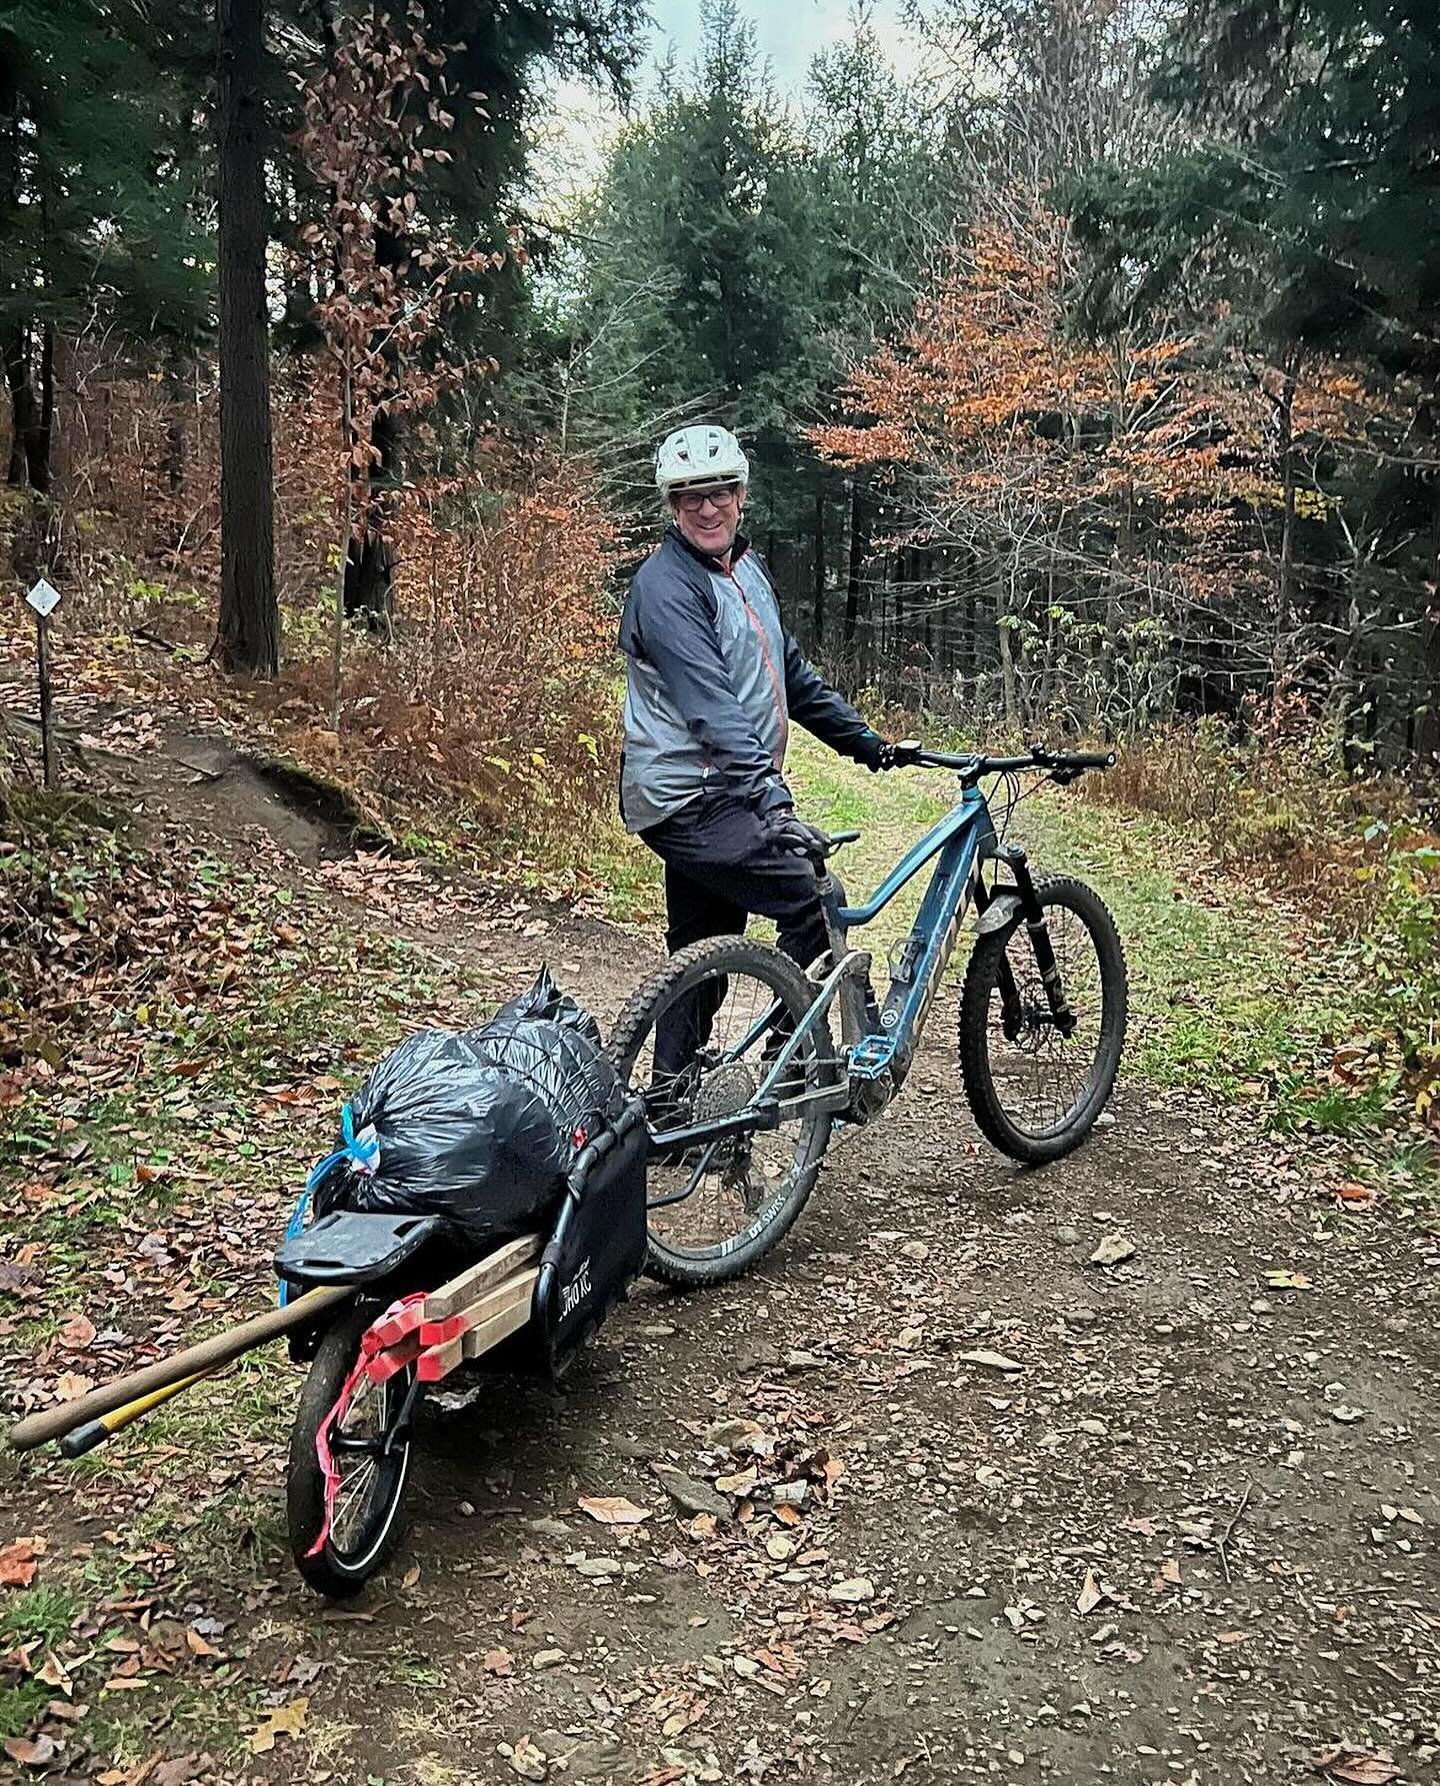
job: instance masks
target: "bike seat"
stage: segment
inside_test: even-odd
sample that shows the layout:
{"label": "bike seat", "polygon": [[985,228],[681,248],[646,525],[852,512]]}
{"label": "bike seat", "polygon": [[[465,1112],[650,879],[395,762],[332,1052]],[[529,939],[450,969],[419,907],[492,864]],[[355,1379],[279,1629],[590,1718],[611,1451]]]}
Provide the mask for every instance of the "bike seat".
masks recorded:
{"label": "bike seat", "polygon": [[412,1258],[446,1226],[442,1218],[435,1216],[372,1214],[335,1211],[316,1221],[311,1227],[285,1240],[273,1256],[277,1274],[289,1283],[310,1286],[363,1284],[383,1278]]}

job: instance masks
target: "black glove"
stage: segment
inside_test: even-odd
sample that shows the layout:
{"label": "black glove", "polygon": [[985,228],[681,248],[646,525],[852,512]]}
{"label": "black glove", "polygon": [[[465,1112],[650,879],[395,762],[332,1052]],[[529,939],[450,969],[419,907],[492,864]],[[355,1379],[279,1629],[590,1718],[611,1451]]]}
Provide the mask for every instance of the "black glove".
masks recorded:
{"label": "black glove", "polygon": [[774,847],[784,852],[805,856],[818,861],[824,858],[829,849],[828,837],[798,817],[793,806],[777,806],[765,815],[763,821],[767,836]]}
{"label": "black glove", "polygon": [[856,742],[855,759],[873,772],[914,764],[921,747],[915,741],[892,742],[873,732],[867,732]]}

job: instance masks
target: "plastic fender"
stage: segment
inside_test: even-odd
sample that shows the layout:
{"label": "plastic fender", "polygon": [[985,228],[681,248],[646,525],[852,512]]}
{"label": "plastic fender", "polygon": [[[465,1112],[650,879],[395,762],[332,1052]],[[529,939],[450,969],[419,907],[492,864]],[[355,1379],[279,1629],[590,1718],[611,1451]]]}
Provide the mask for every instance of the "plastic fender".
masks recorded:
{"label": "plastic fender", "polygon": [[1018,892],[1004,891],[995,895],[980,918],[976,927],[977,936],[991,934],[1007,928],[1020,917],[1022,908]]}

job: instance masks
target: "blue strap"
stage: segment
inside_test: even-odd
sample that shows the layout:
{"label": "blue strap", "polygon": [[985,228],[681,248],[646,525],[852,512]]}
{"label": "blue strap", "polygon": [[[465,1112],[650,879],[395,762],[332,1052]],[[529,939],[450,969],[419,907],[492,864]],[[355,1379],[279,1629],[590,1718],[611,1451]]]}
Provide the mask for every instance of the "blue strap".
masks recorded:
{"label": "blue strap", "polygon": [[[284,1239],[288,1240],[303,1232],[311,1203],[312,1191],[311,1185],[308,1181],[306,1186],[297,1197],[285,1230]],[[292,1292],[291,1286],[288,1280],[281,1277],[279,1291],[279,1303],[282,1308],[288,1305]]]}
{"label": "blue strap", "polygon": [[312,1167],[307,1178],[306,1191],[313,1192],[326,1173],[337,1163],[350,1159],[361,1172],[373,1172],[378,1164],[380,1150],[378,1138],[369,1127],[357,1138],[354,1131],[351,1107],[347,1103],[342,1109],[341,1120],[343,1145]]}
{"label": "blue strap", "polygon": [[[297,1199],[286,1227],[285,1236],[287,1240],[299,1234],[306,1225],[313,1193],[329,1170],[339,1162],[350,1160],[362,1172],[374,1172],[378,1164],[380,1152],[379,1140],[370,1126],[357,1137],[354,1130],[352,1110],[347,1102],[341,1112],[342,1146],[310,1168],[304,1188]],[[279,1298],[282,1308],[288,1302],[290,1294],[289,1283],[282,1279]]]}

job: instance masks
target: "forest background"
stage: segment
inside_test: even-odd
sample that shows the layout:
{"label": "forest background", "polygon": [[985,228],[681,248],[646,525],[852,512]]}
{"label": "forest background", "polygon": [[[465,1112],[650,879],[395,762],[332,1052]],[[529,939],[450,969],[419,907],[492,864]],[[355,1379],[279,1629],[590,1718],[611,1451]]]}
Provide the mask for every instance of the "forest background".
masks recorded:
{"label": "forest background", "polygon": [[[171,716],[204,711],[336,792],[402,848],[594,889],[611,872],[617,604],[657,525],[650,456],[666,429],[705,416],[737,429],[754,463],[751,526],[803,648],[882,721],[931,736],[1113,739],[1125,752],[1097,797],[1160,816],[1197,856],[1300,898],[1364,971],[1361,1066],[1428,1123],[1440,1068],[1435,838],[1440,530],[1440,22],[1427,5],[1373,0],[906,0],[904,65],[863,5],[793,94],[776,89],[737,0],[706,0],[698,54],[645,69],[646,11],[634,0],[345,4],[252,0],[147,8],[126,0],[10,0],[0,8],[0,333],[9,403],[0,421],[0,558],[7,651],[23,665],[33,632],[20,593],[43,574],[64,596],[53,626],[57,688],[145,695]],[[56,887],[25,700],[7,712],[0,808],[17,909]],[[604,125],[578,158],[554,114],[557,91],[589,93]],[[28,958],[6,984],[17,1000],[45,955],[23,908],[6,935]]]}

